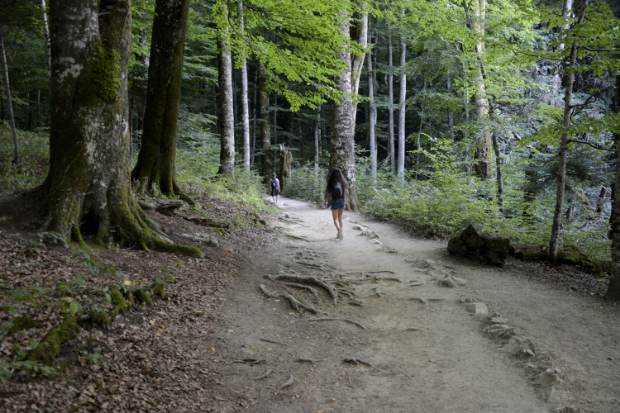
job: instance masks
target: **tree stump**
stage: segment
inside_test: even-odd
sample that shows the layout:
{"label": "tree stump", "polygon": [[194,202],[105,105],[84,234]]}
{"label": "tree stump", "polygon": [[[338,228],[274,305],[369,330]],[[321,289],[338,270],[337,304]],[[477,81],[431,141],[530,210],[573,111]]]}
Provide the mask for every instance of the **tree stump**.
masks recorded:
{"label": "tree stump", "polygon": [[508,255],[508,249],[510,241],[508,238],[498,237],[494,237],[485,233],[478,233],[471,224],[461,234],[451,238],[448,244],[448,250],[451,255],[456,255],[494,265],[499,266],[505,264],[505,260]]}

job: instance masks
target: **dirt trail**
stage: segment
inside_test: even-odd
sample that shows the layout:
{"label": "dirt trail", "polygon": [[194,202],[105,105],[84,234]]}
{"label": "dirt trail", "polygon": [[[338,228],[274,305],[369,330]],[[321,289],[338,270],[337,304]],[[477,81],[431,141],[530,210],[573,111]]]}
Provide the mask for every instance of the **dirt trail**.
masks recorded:
{"label": "dirt trail", "polygon": [[[535,353],[546,351],[564,375],[577,406],[584,412],[616,413],[620,411],[620,334],[618,306],[549,289],[520,273],[517,263],[510,263],[502,270],[448,258],[445,243],[414,239],[392,225],[374,222],[360,215],[345,213],[344,241],[337,240],[330,213],[311,204],[284,198],[280,201],[280,219],[265,218],[269,227],[282,234],[280,245],[255,261],[237,280],[236,289],[220,317],[224,320],[214,338],[210,370],[216,372],[221,389],[217,411],[237,411],[228,401],[234,399],[247,401],[251,412],[548,412],[557,407],[547,403],[532,383],[535,373],[524,365],[528,362],[499,351],[508,340],[493,340],[480,331],[487,316],[470,314],[460,302],[461,296],[472,296],[488,305],[490,313],[499,312],[535,344]],[[373,275],[388,279],[355,283],[351,286],[363,306],[350,305],[348,300],[341,300],[336,307],[325,294],[318,300],[311,293],[286,286],[284,282],[266,280],[264,275],[295,271],[305,275],[315,275],[331,269],[352,278],[361,278],[374,271],[392,271]],[[312,314],[298,315],[284,300],[268,298],[259,291],[258,284],[265,284],[270,291],[293,294],[329,315],[357,322],[366,329],[341,321],[311,322]],[[441,287],[432,275],[414,267],[411,257],[442,261],[468,284],[455,288]],[[379,239],[372,239],[353,229],[356,224],[368,227]],[[357,357],[371,365],[344,363],[345,357]],[[253,380],[269,369],[275,370],[267,378]],[[279,389],[293,375],[294,384]],[[295,361],[300,358],[318,360],[314,362]]]}

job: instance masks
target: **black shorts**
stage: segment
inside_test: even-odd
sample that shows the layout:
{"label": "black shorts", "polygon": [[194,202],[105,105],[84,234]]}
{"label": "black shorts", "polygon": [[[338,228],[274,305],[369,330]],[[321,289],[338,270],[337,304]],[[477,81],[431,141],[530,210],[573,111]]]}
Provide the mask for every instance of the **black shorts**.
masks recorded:
{"label": "black shorts", "polygon": [[273,188],[271,193],[272,197],[273,195],[274,197],[279,195],[279,189],[277,188]]}

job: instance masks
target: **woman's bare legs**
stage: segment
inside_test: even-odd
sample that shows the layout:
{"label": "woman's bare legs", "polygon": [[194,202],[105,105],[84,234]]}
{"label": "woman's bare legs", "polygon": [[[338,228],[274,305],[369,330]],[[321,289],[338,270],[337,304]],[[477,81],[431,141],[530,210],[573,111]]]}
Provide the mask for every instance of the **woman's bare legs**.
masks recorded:
{"label": "woman's bare legs", "polygon": [[[339,209],[337,210],[332,210],[333,219],[335,227],[339,230],[340,229],[342,225],[342,222],[341,217],[339,220],[339,211],[342,211]],[[340,212],[340,216],[342,215]],[[340,222],[340,227],[339,225]]]}
{"label": "woman's bare legs", "polygon": [[341,230],[343,227],[342,217],[343,215],[344,210],[345,209],[341,208],[337,210],[338,219],[340,227]]}

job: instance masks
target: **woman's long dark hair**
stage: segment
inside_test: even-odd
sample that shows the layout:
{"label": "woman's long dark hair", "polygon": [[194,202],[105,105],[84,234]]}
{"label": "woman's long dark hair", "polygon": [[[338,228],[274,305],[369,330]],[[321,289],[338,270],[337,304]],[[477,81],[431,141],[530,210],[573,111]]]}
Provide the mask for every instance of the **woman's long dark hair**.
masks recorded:
{"label": "woman's long dark hair", "polygon": [[326,193],[331,194],[336,183],[340,181],[344,195],[348,192],[347,184],[343,174],[339,168],[334,168],[328,180],[326,191]]}

